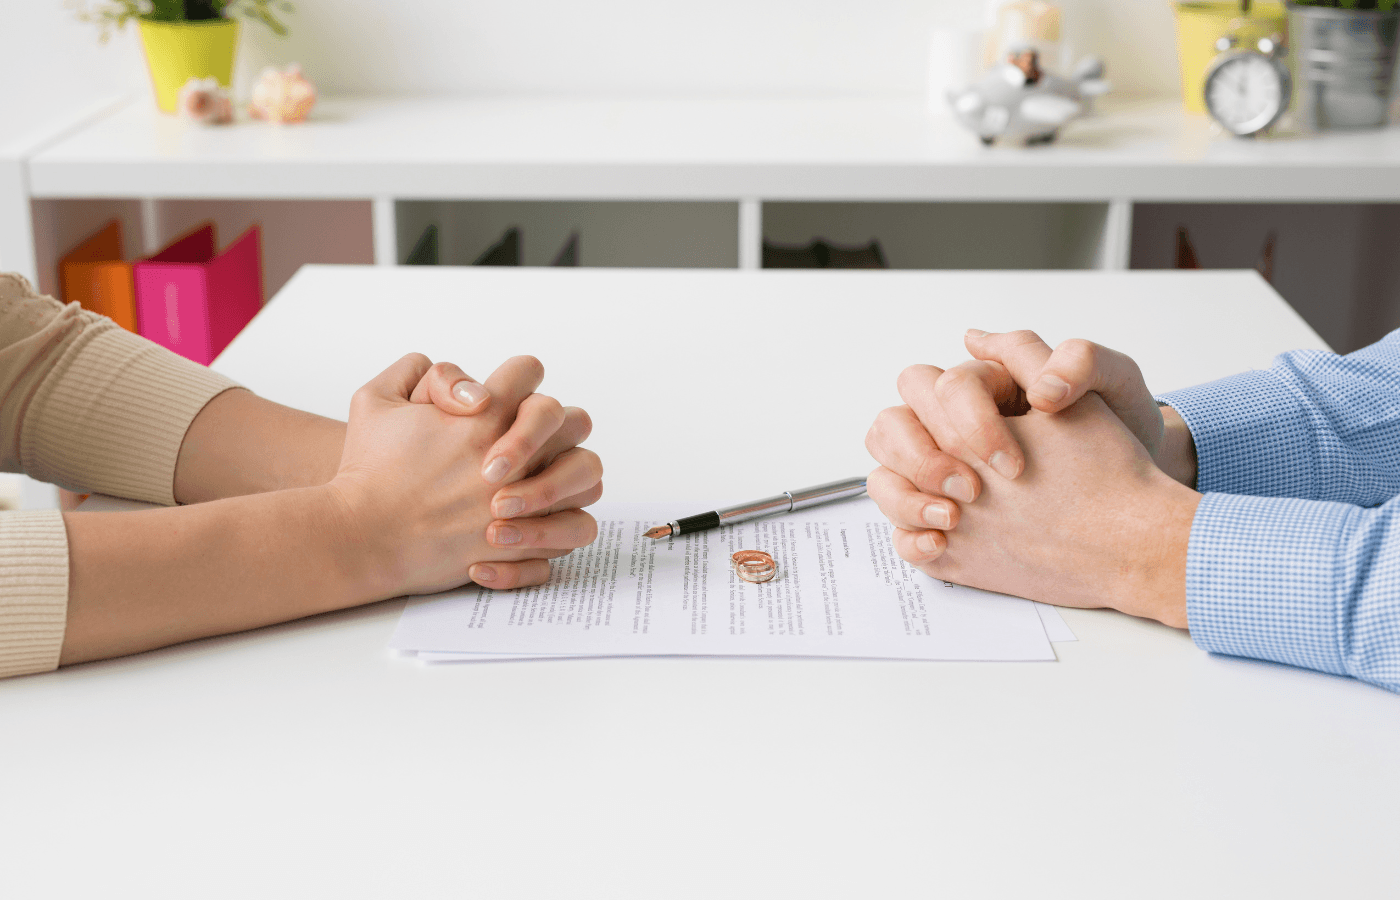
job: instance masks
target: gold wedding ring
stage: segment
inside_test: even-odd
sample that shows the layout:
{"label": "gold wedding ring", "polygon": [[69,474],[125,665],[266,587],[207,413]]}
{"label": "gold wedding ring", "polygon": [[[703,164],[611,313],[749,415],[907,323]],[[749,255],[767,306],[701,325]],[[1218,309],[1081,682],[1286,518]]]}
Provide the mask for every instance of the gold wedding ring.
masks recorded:
{"label": "gold wedding ring", "polygon": [[772,580],[777,572],[777,565],[772,556],[764,551],[745,550],[734,553],[731,559],[737,575],[742,580],[752,583],[763,583]]}

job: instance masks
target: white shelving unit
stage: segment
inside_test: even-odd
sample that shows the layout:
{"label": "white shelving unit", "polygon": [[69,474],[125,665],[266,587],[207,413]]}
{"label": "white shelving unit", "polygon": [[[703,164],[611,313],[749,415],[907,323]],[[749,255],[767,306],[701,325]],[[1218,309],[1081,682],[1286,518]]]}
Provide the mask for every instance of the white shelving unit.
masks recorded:
{"label": "white shelving unit", "polygon": [[[853,243],[879,237],[895,268],[1122,268],[1160,263],[1174,209],[1223,227],[1255,228],[1255,211],[1286,204],[1302,230],[1281,240],[1280,254],[1299,261],[1327,246],[1305,232],[1317,203],[1359,222],[1389,223],[1388,204],[1400,202],[1400,129],[1244,142],[1212,134],[1208,125],[1165,102],[1107,103],[1097,117],[1072,124],[1051,147],[986,147],[915,99],[623,100],[362,97],[324,99],[310,124],[280,127],[251,122],[208,129],[160,114],[142,100],[92,110],[72,126],[0,153],[0,266],[25,270],[51,291],[57,258],[72,243],[115,214],[133,236],[131,252],[155,248],[199,219],[214,218],[225,240],[253,219],[264,225],[269,295],[305,262],[401,262],[426,223],[441,226],[445,262],[464,263],[497,236],[502,223],[525,222],[526,263],[540,263],[573,227],[581,230],[584,265],[759,267],[763,237],[796,243],[817,236]],[[1400,276],[1385,264],[1328,251],[1325,263],[1352,273],[1345,280],[1367,304],[1389,299]],[[1326,302],[1315,308],[1276,284],[1334,346],[1348,346],[1364,315],[1329,330]],[[1242,260],[1199,247],[1209,264],[1238,267],[1254,260]],[[1136,209],[1153,211],[1135,224]]]}

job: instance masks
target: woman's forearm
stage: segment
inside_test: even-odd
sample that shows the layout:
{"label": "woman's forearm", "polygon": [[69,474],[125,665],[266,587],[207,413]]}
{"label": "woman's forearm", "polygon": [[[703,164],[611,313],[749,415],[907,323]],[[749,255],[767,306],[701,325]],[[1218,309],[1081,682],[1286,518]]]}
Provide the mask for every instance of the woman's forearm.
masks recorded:
{"label": "woman's forearm", "polygon": [[335,474],[343,451],[345,423],[285,407],[242,389],[231,389],[220,394],[210,401],[192,422],[181,445],[175,473],[174,494],[178,503],[188,504],[278,490],[325,485]]}
{"label": "woman's forearm", "polygon": [[65,513],[70,559],[68,614],[61,665],[139,652],[197,638],[245,630],[387,597],[375,585],[364,548],[354,548],[343,506],[331,488],[303,488],[229,499],[192,506],[124,513]]}

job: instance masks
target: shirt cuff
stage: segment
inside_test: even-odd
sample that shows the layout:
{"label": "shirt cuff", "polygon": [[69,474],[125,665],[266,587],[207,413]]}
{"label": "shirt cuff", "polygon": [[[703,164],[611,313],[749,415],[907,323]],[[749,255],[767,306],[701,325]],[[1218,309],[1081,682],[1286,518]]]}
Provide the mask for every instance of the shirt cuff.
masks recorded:
{"label": "shirt cuff", "polygon": [[0,516],[0,677],[48,671],[57,668],[65,632],[69,569],[67,539],[62,514],[56,510],[5,513]]}
{"label": "shirt cuff", "polygon": [[1309,497],[1317,495],[1318,450],[1312,440],[1301,439],[1297,429],[1279,428],[1279,423],[1306,422],[1306,412],[1292,393],[1270,372],[1256,370],[1159,396],[1182,416],[1194,440],[1197,458],[1197,490],[1203,493],[1215,492],[1255,496],[1284,497]]}
{"label": "shirt cuff", "polygon": [[1347,674],[1340,637],[1344,607],[1336,596],[1344,564],[1342,553],[1361,511],[1347,504],[1293,499],[1211,494],[1204,495],[1196,512],[1189,541],[1186,580],[1188,625],[1194,642],[1206,651],[1274,661],[1337,674]]}
{"label": "shirt cuff", "polygon": [[237,384],[230,379],[127,332],[112,327],[94,335],[74,357],[63,378],[39,391],[23,432],[19,459],[30,476],[82,491],[89,491],[174,506],[174,474],[180,448],[191,422],[212,398]]}

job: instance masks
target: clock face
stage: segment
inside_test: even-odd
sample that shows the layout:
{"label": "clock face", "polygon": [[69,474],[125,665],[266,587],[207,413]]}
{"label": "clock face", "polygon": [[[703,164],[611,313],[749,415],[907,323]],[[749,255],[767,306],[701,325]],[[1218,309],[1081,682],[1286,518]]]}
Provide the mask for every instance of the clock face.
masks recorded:
{"label": "clock face", "polygon": [[1283,111],[1287,104],[1288,83],[1286,70],[1274,61],[1260,54],[1246,51],[1229,55],[1220,59],[1207,76],[1205,87],[1206,104],[1212,115],[1227,129],[1238,135],[1254,134],[1271,125]]}

